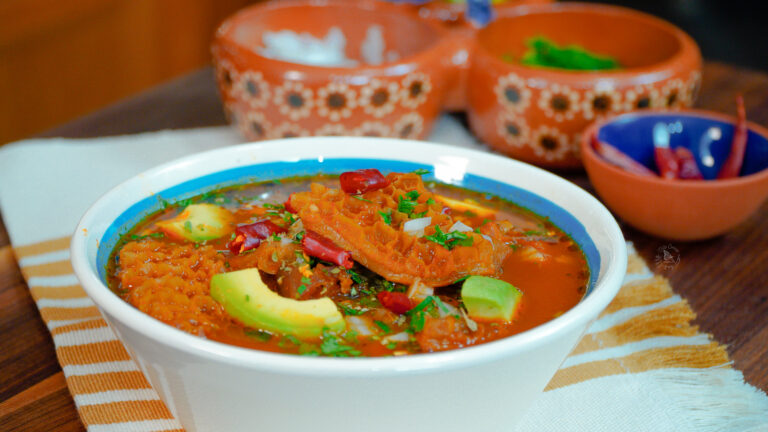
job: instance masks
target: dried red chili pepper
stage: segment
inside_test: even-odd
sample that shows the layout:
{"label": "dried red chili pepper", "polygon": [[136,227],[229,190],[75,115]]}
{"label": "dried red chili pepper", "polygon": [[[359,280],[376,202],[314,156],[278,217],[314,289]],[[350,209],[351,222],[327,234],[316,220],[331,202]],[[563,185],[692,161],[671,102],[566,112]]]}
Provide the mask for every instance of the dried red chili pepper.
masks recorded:
{"label": "dried red chili pepper", "polygon": [[699,169],[693,154],[690,150],[684,147],[677,147],[675,150],[675,157],[677,158],[679,166],[678,178],[689,180],[703,180],[703,176]]}
{"label": "dried red chili pepper", "polygon": [[285,202],[284,204],[284,208],[289,212],[293,214],[297,213],[297,209],[294,208],[291,203],[291,199],[293,194],[290,194],[288,198]]}
{"label": "dried red chili pepper", "polygon": [[670,147],[670,135],[666,123],[658,123],[654,126],[653,133],[654,156],[657,168],[661,177],[665,179],[677,179],[680,168],[677,158]]}
{"label": "dried red chili pepper", "polygon": [[748,128],[743,97],[740,93],[736,98],[737,106],[737,122],[735,127],[731,145],[731,149],[728,157],[719,172],[717,178],[722,179],[738,177],[742,167],[748,139]]}
{"label": "dried red chili pepper", "polygon": [[646,176],[656,176],[656,174],[652,171],[626,154],[609,144],[599,141],[594,134],[592,137],[592,146],[596,153],[608,162],[628,172],[639,175]]}
{"label": "dried red chili pepper", "polygon": [[343,191],[349,194],[360,194],[383,188],[389,185],[389,180],[384,177],[377,169],[362,169],[358,170],[345,172],[340,175],[340,184]]}
{"label": "dried red chili pepper", "polygon": [[393,312],[399,314],[404,314],[412,309],[413,305],[410,299],[406,294],[398,292],[381,291],[377,295],[378,300],[384,307]]}
{"label": "dried red chili pepper", "polygon": [[307,255],[318,258],[322,260],[327,261],[348,269],[352,268],[354,264],[351,253],[337,246],[329,240],[312,231],[307,230],[304,235],[301,241],[302,248]]}
{"label": "dried red chili pepper", "polygon": [[263,239],[267,238],[273,234],[286,232],[286,229],[275,224],[269,220],[261,220],[251,224],[238,226],[235,230],[235,238],[227,244],[227,248],[234,254],[239,254],[258,247]]}

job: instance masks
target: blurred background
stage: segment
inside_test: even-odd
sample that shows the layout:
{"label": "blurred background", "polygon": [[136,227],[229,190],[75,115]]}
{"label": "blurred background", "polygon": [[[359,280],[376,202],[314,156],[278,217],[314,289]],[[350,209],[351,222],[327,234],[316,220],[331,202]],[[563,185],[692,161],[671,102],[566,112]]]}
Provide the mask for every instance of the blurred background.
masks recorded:
{"label": "blurred background", "polygon": [[[209,46],[212,34],[220,21],[237,10],[256,1],[250,0],[1,0],[0,5],[0,138],[0,144],[27,137],[78,117],[178,76],[208,65],[210,61]],[[726,62],[768,72],[768,34],[762,25],[757,25],[758,8],[748,1],[702,0],[603,0],[598,2],[632,7],[667,19],[691,34],[701,47],[705,59]]]}

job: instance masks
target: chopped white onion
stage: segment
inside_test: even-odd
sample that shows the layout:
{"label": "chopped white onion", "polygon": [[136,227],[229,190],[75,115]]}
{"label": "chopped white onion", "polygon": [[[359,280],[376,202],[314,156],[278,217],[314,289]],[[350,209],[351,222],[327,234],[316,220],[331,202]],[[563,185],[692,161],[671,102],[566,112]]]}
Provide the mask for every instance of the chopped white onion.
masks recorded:
{"label": "chopped white onion", "polygon": [[281,236],[280,238],[280,242],[282,246],[285,246],[292,243],[293,241],[292,239],[286,236]]}
{"label": "chopped white onion", "polygon": [[406,221],[403,225],[403,231],[412,235],[419,236],[419,237],[424,235],[424,229],[430,225],[432,220],[431,217],[423,217],[421,218],[413,219]]}
{"label": "chopped white onion", "polygon": [[443,302],[437,307],[437,309],[441,318],[448,316],[458,316],[460,312],[457,308],[450,304]]}
{"label": "chopped white onion", "polygon": [[398,333],[386,336],[381,339],[381,343],[384,345],[388,344],[392,342],[408,342],[409,340],[409,334],[405,332],[400,332]]}
{"label": "chopped white onion", "polygon": [[492,243],[493,243],[493,241],[491,237],[485,234],[481,234],[482,237]]}
{"label": "chopped white onion", "polygon": [[473,229],[460,221],[456,221],[449,229],[448,232],[452,232],[456,231],[461,232],[468,232],[473,231]]}
{"label": "chopped white onion", "polygon": [[406,293],[406,294],[410,299],[419,303],[429,296],[434,295],[434,288],[421,283],[420,279],[416,279],[411,285]]}
{"label": "chopped white onion", "polygon": [[367,318],[356,316],[347,316],[345,318],[350,328],[355,331],[360,335],[365,336],[369,336],[374,334],[372,328],[373,324]]}

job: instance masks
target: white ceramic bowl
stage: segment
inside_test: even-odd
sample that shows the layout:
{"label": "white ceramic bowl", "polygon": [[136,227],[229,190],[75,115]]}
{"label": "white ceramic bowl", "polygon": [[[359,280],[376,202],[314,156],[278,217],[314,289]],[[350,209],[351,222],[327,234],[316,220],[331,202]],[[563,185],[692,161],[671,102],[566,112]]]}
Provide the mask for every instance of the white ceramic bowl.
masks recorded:
{"label": "white ceramic bowl", "polygon": [[[145,172],[121,184],[98,200],[83,217],[72,240],[71,255],[75,273],[159,394],[188,431],[331,431],[346,430],[387,431],[397,430],[428,431],[509,430],[544,387],[587,328],[617,293],[626,269],[626,249],[622,233],[610,213],[590,195],[569,182],[540,169],[503,157],[449,146],[390,139],[332,137],[283,140],[225,148],[186,157]],[[478,346],[439,353],[390,358],[315,358],[269,353],[226,345],[187,334],[145,315],[116,296],[106,287],[104,265],[120,234],[161,205],[156,194],[166,199],[184,198],[223,185],[319,172],[332,173],[375,166],[383,171],[405,171],[429,167],[437,180],[501,195],[546,216],[572,236],[584,248],[592,273],[588,294],[577,306],[550,322],[514,336]]]}

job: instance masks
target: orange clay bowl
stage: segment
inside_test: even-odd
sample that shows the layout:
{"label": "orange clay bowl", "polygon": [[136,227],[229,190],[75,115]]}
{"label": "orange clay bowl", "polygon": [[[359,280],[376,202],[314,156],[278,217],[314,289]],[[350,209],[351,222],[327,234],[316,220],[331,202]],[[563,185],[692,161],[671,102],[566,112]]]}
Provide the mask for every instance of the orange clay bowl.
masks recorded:
{"label": "orange clay bowl", "polygon": [[[652,134],[653,127],[657,122],[678,123],[680,132],[671,136],[670,147],[685,146],[696,155],[697,163],[705,178],[714,178],[728,155],[733,133],[735,117],[697,110],[686,110],[678,112],[655,111],[626,114],[593,124],[582,134],[581,149],[585,168],[591,181],[600,197],[611,210],[630,225],[646,233],[673,240],[701,240],[724,234],[746,220],[757,211],[768,196],[768,130],[750,122],[746,153],[740,177],[721,180],[666,180],[629,173],[598,156],[591,146],[592,137],[612,145],[650,168],[654,170]],[[702,153],[702,143],[706,143],[712,157],[708,168]]]}
{"label": "orange clay bowl", "polygon": [[[283,1],[262,3],[242,10],[223,22],[215,35],[212,50],[220,93],[229,119],[250,140],[317,135],[382,136],[419,139],[425,137],[443,106],[446,89],[456,83],[458,72],[451,62],[454,53],[459,48],[455,39],[440,25],[423,20],[413,11],[378,1],[333,0],[329,1]],[[346,38],[345,56],[358,61],[360,65],[351,67],[330,67],[306,65],[268,58],[260,54],[263,32],[289,30],[323,39],[333,27],[340,29]],[[375,66],[362,63],[361,46],[369,29],[375,25],[381,28],[386,52],[397,52],[398,59]]]}
{"label": "orange clay bowl", "polygon": [[[501,9],[497,19],[478,33],[468,78],[470,85],[467,94],[468,112],[471,129],[482,140],[495,149],[512,157],[550,168],[575,168],[581,165],[578,145],[581,133],[588,124],[605,116],[639,109],[667,107],[672,109],[688,107],[693,104],[700,84],[701,55],[695,42],[685,33],[669,23],[646,14],[624,8],[593,4],[553,3]],[[530,67],[501,60],[506,56],[519,59],[527,49],[525,41],[534,36],[545,36],[559,45],[579,45],[593,52],[614,57],[624,67],[620,70],[592,72]]]}

